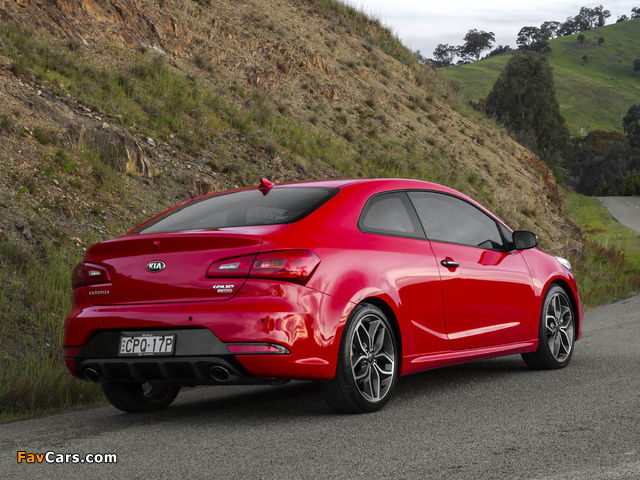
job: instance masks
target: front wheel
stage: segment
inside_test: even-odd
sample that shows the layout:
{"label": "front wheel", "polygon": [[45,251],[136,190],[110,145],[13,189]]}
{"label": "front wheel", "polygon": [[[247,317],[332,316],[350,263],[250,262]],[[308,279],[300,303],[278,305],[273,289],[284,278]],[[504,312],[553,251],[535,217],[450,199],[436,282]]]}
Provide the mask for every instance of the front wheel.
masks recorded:
{"label": "front wheel", "polygon": [[165,409],[172,403],[180,391],[180,387],[176,386],[164,386],[149,384],[117,382],[102,383],[102,388],[105,395],[111,404],[115,407],[123,411],[133,413],[151,412]]}
{"label": "front wheel", "polygon": [[569,362],[573,354],[575,338],[575,316],[573,306],[568,296],[563,288],[557,285],[552,285],[545,296],[540,317],[539,342],[537,352],[522,354],[522,358],[531,369],[556,369],[565,367]]}
{"label": "front wheel", "polygon": [[386,404],[396,383],[398,368],[398,352],[394,332],[389,321],[381,310],[370,304],[360,304],[354,308],[347,321],[341,342],[335,378],[321,384],[321,391],[328,404],[335,410],[341,413],[367,413],[379,410]]}

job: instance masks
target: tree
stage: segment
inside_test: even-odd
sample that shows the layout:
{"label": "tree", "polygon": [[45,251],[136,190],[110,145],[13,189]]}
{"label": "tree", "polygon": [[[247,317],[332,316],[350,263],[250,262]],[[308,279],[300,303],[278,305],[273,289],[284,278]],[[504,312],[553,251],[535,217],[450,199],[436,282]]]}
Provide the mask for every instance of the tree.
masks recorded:
{"label": "tree", "polygon": [[587,7],[582,7],[577,15],[573,17],[567,17],[566,21],[559,26],[558,33],[560,36],[564,36],[601,27],[605,25],[606,21],[611,15],[610,10],[604,10],[603,6],[601,5],[592,9]]}
{"label": "tree", "polygon": [[640,105],[632,105],[629,109],[627,113],[623,118],[623,131],[627,136],[630,147],[640,147]]}
{"label": "tree", "polygon": [[598,40],[598,46],[601,46],[605,41],[604,37],[599,37]]}
{"label": "tree", "polygon": [[606,181],[603,181],[599,186],[596,192],[596,196],[600,197],[604,196],[608,196],[611,194],[611,190]]}
{"label": "tree", "polygon": [[577,21],[576,22],[576,17],[568,17],[565,22],[561,24],[558,30],[558,34],[561,36],[571,35],[580,31],[580,27]]}
{"label": "tree", "polygon": [[601,130],[596,130],[589,133],[585,138],[573,138],[563,154],[565,168],[569,171],[570,177],[569,185],[577,191],[585,195],[597,195],[602,196],[618,191],[629,169],[634,167],[634,156],[625,136],[619,131],[606,132]]}
{"label": "tree", "polygon": [[619,194],[625,196],[640,195],[640,178],[637,170],[633,169],[628,172],[626,177],[622,185]]}
{"label": "tree", "polygon": [[506,65],[487,98],[485,109],[486,115],[495,119],[513,133],[518,141],[535,152],[551,166],[559,166],[561,153],[568,143],[569,133],[559,109],[559,104],[556,98],[552,70],[547,59],[528,52],[516,52]]}
{"label": "tree", "polygon": [[539,28],[546,33],[547,39],[551,39],[558,36],[558,31],[560,27],[560,22],[554,21],[545,21]]}
{"label": "tree", "polygon": [[484,58],[489,58],[494,56],[497,55],[511,51],[513,49],[508,45],[498,45],[498,46],[489,52]]}
{"label": "tree", "polygon": [[431,64],[435,67],[441,67],[452,66],[453,60],[457,53],[457,47],[454,47],[447,44],[439,44],[433,52],[434,60]]}
{"label": "tree", "polygon": [[492,32],[479,31],[475,29],[469,30],[464,38],[465,44],[461,46],[458,52],[463,59],[467,59],[474,58],[478,61],[482,52],[488,49],[490,49],[495,41],[495,34]]}
{"label": "tree", "polygon": [[623,15],[619,17],[618,18],[616,22],[617,23],[619,23],[624,22],[629,20],[629,18],[625,15]]}
{"label": "tree", "polygon": [[611,16],[610,10],[604,10],[602,5],[598,6],[591,10],[593,14],[596,18],[595,25],[596,28],[604,27],[606,23],[606,19]]}
{"label": "tree", "polygon": [[582,45],[584,44],[586,39],[585,35],[581,34],[577,37],[578,42]]}
{"label": "tree", "polygon": [[548,41],[551,37],[550,30],[536,27],[527,26],[521,29],[518,34],[516,42],[521,50],[529,50],[541,53],[550,51]]}
{"label": "tree", "polygon": [[604,26],[607,18],[611,16],[610,10],[604,10],[602,5],[599,6],[592,9],[587,7],[582,7],[579,13],[575,18],[580,27],[580,31],[585,31]]}
{"label": "tree", "polygon": [[640,18],[640,7],[633,7],[631,11],[631,19]]}

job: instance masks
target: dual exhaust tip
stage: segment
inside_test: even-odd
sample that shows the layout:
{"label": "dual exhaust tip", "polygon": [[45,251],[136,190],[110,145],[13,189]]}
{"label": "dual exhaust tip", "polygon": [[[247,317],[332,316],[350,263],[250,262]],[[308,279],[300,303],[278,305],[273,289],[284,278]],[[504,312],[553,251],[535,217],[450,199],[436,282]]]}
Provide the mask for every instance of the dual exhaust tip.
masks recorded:
{"label": "dual exhaust tip", "polygon": [[210,376],[215,380],[221,383],[225,383],[234,380],[235,376],[230,373],[228,369],[222,366],[217,365],[210,368]]}
{"label": "dual exhaust tip", "polygon": [[96,370],[92,368],[87,368],[85,369],[84,370],[84,374],[87,380],[88,380],[93,383],[101,383],[101,379],[100,376]]}
{"label": "dual exhaust tip", "polygon": [[[238,379],[237,375],[232,374],[228,369],[219,365],[215,365],[210,368],[209,373],[211,378],[220,383],[232,382]],[[93,383],[101,383],[105,381],[100,375],[94,368],[85,368],[84,371],[84,375],[87,380]]]}

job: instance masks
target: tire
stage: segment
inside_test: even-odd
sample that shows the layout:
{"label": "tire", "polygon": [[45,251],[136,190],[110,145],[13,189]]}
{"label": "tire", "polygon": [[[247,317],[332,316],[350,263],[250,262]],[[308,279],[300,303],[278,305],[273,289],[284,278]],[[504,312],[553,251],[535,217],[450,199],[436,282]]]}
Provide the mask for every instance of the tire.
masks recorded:
{"label": "tire", "polygon": [[368,413],[378,411],[387,403],[396,384],[399,368],[397,343],[394,332],[389,321],[381,310],[371,304],[360,304],[354,308],[347,321],[341,341],[335,378],[321,384],[320,390],[327,403],[338,413]]}
{"label": "tire", "polygon": [[564,368],[569,362],[573,354],[575,341],[575,314],[573,306],[567,294],[563,288],[557,285],[552,285],[547,292],[544,299],[540,316],[539,337],[539,345],[535,352],[522,354],[522,358],[530,369],[544,370]]}
{"label": "tire", "polygon": [[177,386],[162,386],[150,384],[116,382],[102,383],[102,388],[105,395],[111,404],[115,407],[125,412],[135,413],[152,412],[162,410],[168,407],[175,400],[181,388]]}

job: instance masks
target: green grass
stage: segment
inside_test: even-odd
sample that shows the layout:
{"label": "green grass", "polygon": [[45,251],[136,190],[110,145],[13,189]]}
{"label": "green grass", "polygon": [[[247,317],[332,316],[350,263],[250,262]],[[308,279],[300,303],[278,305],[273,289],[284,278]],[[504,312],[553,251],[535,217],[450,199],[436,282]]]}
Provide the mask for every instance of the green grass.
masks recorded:
{"label": "green grass", "polygon": [[612,302],[636,294],[640,289],[640,234],[623,226],[612,217],[596,198],[583,196],[573,192],[565,192],[564,208],[571,217],[582,229],[586,250],[584,254],[571,259],[582,300],[587,308]]}
{"label": "green grass", "polygon": [[[640,82],[640,72],[633,71],[633,61],[640,57],[640,18],[584,32],[586,44],[578,48],[577,38],[579,34],[554,39],[549,42],[552,50],[548,58],[553,69],[556,89],[561,111],[572,134],[583,136],[592,130],[622,130],[622,116],[627,113],[630,106],[638,103],[638,86]],[[477,100],[488,95],[500,73],[514,52],[510,52],[467,65],[437,69],[443,76],[462,85],[464,99]],[[605,42],[598,47],[599,37],[605,38]],[[582,60],[584,55],[588,57],[587,61]]]}
{"label": "green grass", "polygon": [[102,400],[101,390],[94,385],[79,381],[71,377],[64,364],[62,344],[63,320],[71,308],[70,266],[81,259],[82,253],[71,247],[60,244],[51,249],[34,252],[10,241],[0,242],[0,335],[3,345],[0,361],[0,422],[8,421],[30,415],[58,410],[79,404],[89,404]]}

